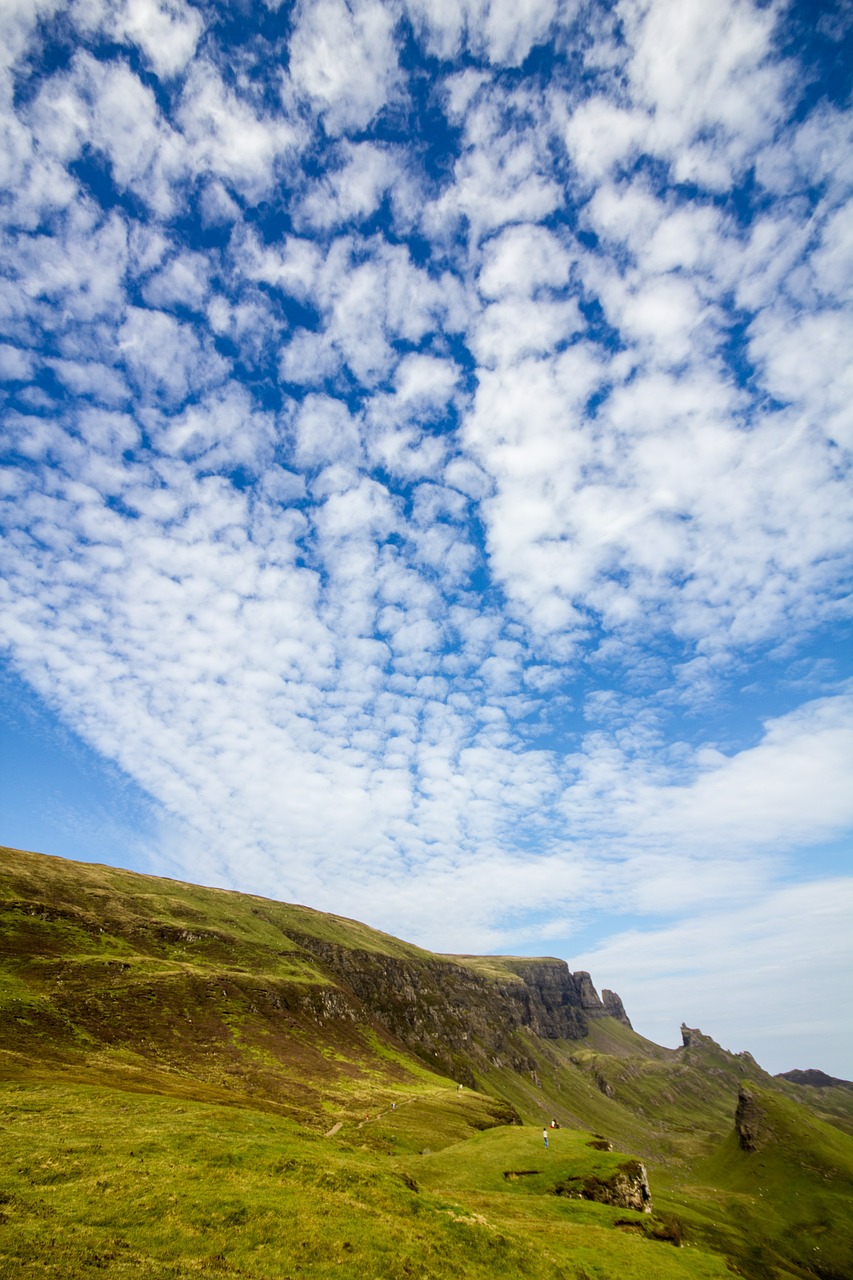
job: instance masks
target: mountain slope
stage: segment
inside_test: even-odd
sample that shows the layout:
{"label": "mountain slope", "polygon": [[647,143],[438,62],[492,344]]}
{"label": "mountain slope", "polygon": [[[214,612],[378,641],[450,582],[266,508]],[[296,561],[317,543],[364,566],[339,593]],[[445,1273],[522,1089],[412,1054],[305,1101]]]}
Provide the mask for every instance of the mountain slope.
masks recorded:
{"label": "mountain slope", "polygon": [[201,1088],[248,1094],[308,1120],[333,1096],[341,1107],[359,1111],[379,1083],[418,1082],[426,1070],[473,1086],[476,1074],[501,1061],[511,1070],[535,1074],[538,1039],[585,1036],[591,1018],[606,1013],[586,974],[572,976],[562,960],[491,958],[486,968],[475,958],[438,956],[352,921],[291,905],[7,849],[0,851],[0,957],[3,961],[2,1009],[10,1031],[5,1051],[61,1059],[69,1069],[84,1063],[106,1074],[169,1073],[188,1090],[192,1080]]}
{"label": "mountain slope", "polygon": [[[8,849],[0,851],[0,1098],[5,1139],[19,1143],[0,1188],[0,1276],[39,1270],[39,1234],[56,1212],[67,1244],[80,1214],[95,1258],[108,1221],[110,1274],[190,1276],[200,1267],[218,1276],[341,1275],[340,1267],[380,1275],[565,1275],[567,1280],[742,1275],[757,1280],[849,1280],[842,1259],[853,1243],[851,1200],[853,1093],[837,1087],[817,1089],[768,1076],[748,1054],[729,1054],[698,1030],[682,1027],[682,1048],[663,1049],[634,1032],[616,996],[600,1000],[588,976],[550,958],[437,956],[360,924],[301,907]],[[102,1212],[90,1187],[111,1181],[103,1170],[111,1123],[127,1115],[121,1182],[130,1217]],[[269,1219],[279,1182],[308,1241],[322,1234],[318,1213],[338,1222],[334,1257],[307,1263],[290,1228]],[[240,1154],[252,1141],[252,1115],[283,1153],[281,1176],[262,1154],[257,1178]],[[168,1195],[177,1197],[158,1251],[147,1253],[138,1223]],[[192,1116],[193,1157],[185,1169],[169,1162],[171,1117]],[[154,1152],[151,1201],[136,1196],[133,1164],[139,1147]],[[54,1274],[68,1280],[89,1268],[82,1234]],[[739,1096],[755,1102],[757,1147],[745,1150]],[[654,1213],[639,1212],[635,1195],[648,1171]],[[775,1187],[772,1207],[752,1185],[757,1174]],[[546,1153],[541,1134],[552,1119],[558,1124]],[[65,1115],[64,1148],[50,1131]],[[223,1205],[198,1226],[204,1203]],[[73,1153],[74,1176],[63,1167],[62,1150]],[[445,1249],[451,1266],[425,1260]],[[257,1249],[280,1261],[262,1267]],[[194,1165],[200,1149],[215,1153]]]}

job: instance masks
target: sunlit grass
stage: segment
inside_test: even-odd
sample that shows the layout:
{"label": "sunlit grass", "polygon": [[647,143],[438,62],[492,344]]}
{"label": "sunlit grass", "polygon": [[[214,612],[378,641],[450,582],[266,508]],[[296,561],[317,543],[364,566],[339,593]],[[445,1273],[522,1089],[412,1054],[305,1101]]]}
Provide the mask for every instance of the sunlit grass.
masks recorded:
{"label": "sunlit grass", "polygon": [[[470,1195],[460,1186],[445,1189],[433,1163],[425,1186],[426,1158],[385,1159],[353,1129],[345,1141],[311,1135],[287,1119],[203,1104],[76,1086],[39,1086],[7,1083],[0,1094],[4,1162],[0,1182],[0,1274],[7,1276],[51,1275],[66,1280],[99,1270],[113,1276],[231,1276],[324,1278],[344,1274],[383,1277],[550,1277],[641,1280],[644,1276],[721,1278],[727,1274],[722,1261],[623,1233],[616,1211],[558,1200],[554,1195],[527,1194],[521,1214],[514,1194]],[[463,1183],[482,1164],[483,1136],[454,1146],[447,1167],[464,1170]],[[516,1129],[512,1136],[520,1152],[534,1133]]]}
{"label": "sunlit grass", "polygon": [[[684,1051],[660,1049],[609,1017],[592,1023],[583,1041],[545,1041],[526,1028],[509,1027],[506,1054],[466,1058],[465,1002],[458,992],[445,1029],[439,959],[348,920],[254,898],[0,849],[0,1101],[0,1278],[41,1274],[72,1280],[98,1271],[117,1276],[365,1277],[565,1277],[569,1280],[740,1276],[756,1280],[848,1280],[853,1274],[853,1142],[833,1124],[853,1125],[851,1092],[837,1089],[815,1098],[785,1081],[778,1087],[746,1056],[730,1055],[701,1035]],[[638,1156],[648,1166],[654,1215],[568,1198],[588,1178],[605,1184],[613,1171]],[[742,1076],[767,1097],[766,1142],[756,1153],[739,1150],[732,1122]],[[431,1020],[428,1036],[407,1046],[391,1034],[388,1003],[400,1015],[394,984],[397,962]],[[495,995],[532,960],[460,957]],[[561,1125],[545,1152],[541,1129],[554,1115]],[[294,938],[312,938],[323,946],[301,950]],[[615,1149],[589,1145],[595,1132]]]}

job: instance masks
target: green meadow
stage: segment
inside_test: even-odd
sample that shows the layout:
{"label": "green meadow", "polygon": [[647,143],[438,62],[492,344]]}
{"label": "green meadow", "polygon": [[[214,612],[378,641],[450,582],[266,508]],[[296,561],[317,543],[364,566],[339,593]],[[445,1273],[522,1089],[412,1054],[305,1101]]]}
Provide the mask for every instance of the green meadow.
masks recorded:
{"label": "green meadow", "polygon": [[[274,1280],[293,1278],[548,1280],[850,1280],[853,1275],[853,1090],[841,1086],[816,1089],[768,1076],[748,1054],[731,1055],[697,1031],[686,1031],[679,1051],[656,1046],[610,1016],[595,1017],[577,1040],[541,1036],[510,1018],[526,975],[555,961],[435,956],[359,924],[303,908],[9,850],[0,854],[0,1277],[235,1277]],[[746,1146],[736,1126],[739,1090],[749,1090],[750,1128]]]}
{"label": "green meadow", "polygon": [[[381,1116],[381,1136],[370,1132],[371,1121],[329,1137],[312,1134],[288,1119],[236,1108],[81,1085],[37,1084],[7,1082],[0,1093],[3,1157],[0,1185],[0,1275],[74,1277],[86,1275],[188,1277],[333,1277],[343,1273],[387,1277],[602,1277],[725,1277],[725,1260],[698,1248],[676,1249],[645,1234],[645,1215],[555,1195],[553,1188],[566,1178],[617,1165],[622,1157],[589,1149],[586,1135],[560,1130],[545,1153],[540,1131],[528,1125],[476,1131],[484,1116],[474,1095],[467,1125],[454,1090],[428,1098],[400,1103],[399,1112]],[[413,1129],[438,1145],[449,1136],[457,1139],[437,1154],[377,1155],[377,1141],[393,1141],[399,1121],[400,1148],[410,1147]],[[502,1176],[535,1168],[535,1176]]]}

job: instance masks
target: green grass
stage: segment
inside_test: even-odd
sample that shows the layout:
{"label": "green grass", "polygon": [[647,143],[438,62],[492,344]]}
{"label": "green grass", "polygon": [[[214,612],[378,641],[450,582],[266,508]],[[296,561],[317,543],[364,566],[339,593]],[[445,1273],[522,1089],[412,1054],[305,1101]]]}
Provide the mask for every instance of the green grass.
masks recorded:
{"label": "green grass", "polygon": [[[740,1275],[748,1280],[850,1280],[853,1270],[852,1091],[811,1090],[769,1077],[748,1055],[732,1055],[696,1032],[685,1049],[662,1049],[611,1018],[595,1019],[584,1040],[544,1040],[507,1019],[503,993],[551,961],[506,957],[437,957],[346,919],[287,904],[0,849],[0,1277],[44,1275],[70,1280],[101,1270],[116,1276],[395,1277],[565,1277],[569,1280],[637,1280]],[[652,1216],[556,1193],[600,1187],[637,1156],[648,1169],[655,1209]],[[764,1110],[763,1139],[754,1153],[740,1150],[733,1132],[738,1085],[745,1076]],[[554,1116],[562,1126],[544,1151],[541,1127]],[[589,1145],[594,1132],[613,1143],[613,1152]]]}
{"label": "green grass", "polygon": [[293,931],[315,939],[370,953],[423,960],[431,953],[357,922],[302,906],[279,903],[259,897],[146,876],[97,864],[81,863],[0,847],[0,899],[25,908],[29,902],[37,905],[38,913],[31,918],[31,928],[36,929],[40,921],[74,930],[85,951],[113,941],[98,934],[104,927],[107,935],[135,926],[142,928],[153,923],[161,926],[159,948],[220,958],[224,949],[231,955],[235,946],[251,961],[270,948],[297,953],[300,945],[289,936]]}
{"label": "green grass", "polygon": [[[78,1086],[39,1086],[9,1083],[0,1091],[3,1161],[0,1177],[0,1276],[50,1276],[66,1280],[99,1272],[118,1277],[160,1276],[180,1280],[191,1276],[325,1279],[342,1275],[433,1278],[564,1277],[568,1280],[639,1280],[647,1276],[719,1280],[728,1274],[720,1258],[653,1242],[616,1225],[616,1212],[530,1193],[523,1197],[500,1191],[485,1197],[458,1186],[444,1190],[435,1168],[421,1186],[426,1158],[380,1159],[354,1129],[349,1140],[313,1136],[286,1119],[208,1105]],[[469,1171],[482,1158],[461,1143],[458,1166]],[[473,1140],[479,1152],[484,1134]]]}
{"label": "green grass", "polygon": [[596,1141],[589,1133],[565,1129],[549,1131],[549,1147],[545,1149],[540,1127],[497,1127],[465,1140],[464,1147],[455,1144],[435,1154],[424,1155],[419,1162],[419,1175],[427,1184],[460,1190],[497,1191],[512,1195],[555,1194],[555,1188],[567,1179],[594,1176],[607,1180],[627,1161],[623,1153],[601,1150],[590,1144]]}

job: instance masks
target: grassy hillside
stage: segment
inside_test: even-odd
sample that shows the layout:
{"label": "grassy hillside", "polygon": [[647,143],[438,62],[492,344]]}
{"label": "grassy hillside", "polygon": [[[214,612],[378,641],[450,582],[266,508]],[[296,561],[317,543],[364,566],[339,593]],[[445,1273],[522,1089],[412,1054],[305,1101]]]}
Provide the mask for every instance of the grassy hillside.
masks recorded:
{"label": "grassy hillside", "polygon": [[814,1276],[827,1280],[849,1280],[853,1256],[853,1142],[850,1137],[775,1091],[750,1084],[745,1088],[754,1110],[751,1123],[760,1129],[760,1142],[754,1150],[745,1150],[734,1125],[714,1153],[678,1170],[662,1171],[657,1181],[656,1203],[660,1212],[677,1217],[685,1234],[707,1249],[727,1254],[740,1274],[758,1277]]}
{"label": "grassy hillside", "polygon": [[[49,1274],[65,1280],[91,1274],[188,1280],[199,1275],[277,1280],[289,1276],[322,1280],[343,1274],[440,1280],[450,1277],[604,1280],[617,1275],[626,1280],[721,1280],[729,1274],[722,1259],[701,1250],[678,1250],[650,1239],[636,1223],[644,1216],[534,1190],[517,1195],[515,1184],[482,1194],[471,1188],[494,1164],[491,1152],[480,1153],[477,1138],[457,1144],[443,1171],[426,1157],[378,1158],[372,1145],[313,1135],[285,1117],[84,1086],[17,1084],[0,1092],[0,1119],[4,1134],[4,1165],[0,1190],[0,1276],[21,1277]],[[500,1159],[530,1163],[527,1155],[541,1160],[541,1138],[533,1130],[513,1128],[517,1148],[500,1153]],[[557,1170],[570,1172],[572,1162],[554,1152]]]}
{"label": "grassy hillside", "polygon": [[[507,957],[439,957],[356,923],[300,907],[4,849],[0,853],[0,1277],[50,1274],[68,1280],[99,1268],[117,1276],[325,1277],[329,1275],[613,1278],[743,1276],[755,1280],[851,1280],[853,1265],[853,1091],[807,1088],[768,1076],[748,1055],[729,1055],[705,1035],[685,1029],[682,1049],[664,1050],[609,1016],[577,1021],[584,1034],[562,1039],[560,1002],[573,994],[556,961]],[[734,1123],[743,1084],[750,1098],[753,1147],[746,1151]],[[637,1193],[645,1166],[654,1212]],[[561,1126],[544,1149],[541,1127],[555,1118]]]}
{"label": "grassy hillside", "polygon": [[281,1109],[320,1129],[331,1115],[360,1115],[397,1090],[410,1091],[435,1075],[378,1025],[365,1020],[356,1003],[290,933],[416,961],[427,953],[354,922],[301,907],[2,848],[0,852],[0,1011],[10,1032],[2,1049],[23,1065],[37,1061],[69,1077],[157,1088],[167,1093]]}

